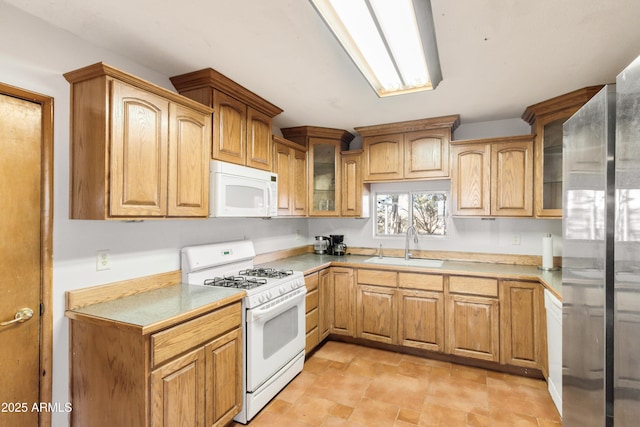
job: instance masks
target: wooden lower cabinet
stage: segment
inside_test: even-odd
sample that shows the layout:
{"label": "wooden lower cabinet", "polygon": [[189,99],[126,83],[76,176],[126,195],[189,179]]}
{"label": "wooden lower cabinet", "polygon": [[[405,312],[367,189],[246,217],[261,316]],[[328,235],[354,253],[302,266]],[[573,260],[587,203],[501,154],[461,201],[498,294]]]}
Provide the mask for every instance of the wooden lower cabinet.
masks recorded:
{"label": "wooden lower cabinet", "polygon": [[329,270],[329,303],[331,307],[330,318],[330,333],[351,336],[355,336],[355,316],[354,273],[352,268],[338,267],[331,267]]}
{"label": "wooden lower cabinet", "polygon": [[395,344],[397,340],[397,293],[395,288],[363,285],[358,284],[356,290],[356,337],[391,344]]}
{"label": "wooden lower cabinet", "polygon": [[242,345],[240,331],[235,329],[201,348],[162,366],[151,373],[151,426],[156,427],[165,427],[181,425],[198,426],[224,426],[241,410],[242,375],[241,354]]}
{"label": "wooden lower cabinet", "polygon": [[242,402],[242,357],[241,302],[236,302],[153,333],[146,333],[139,328],[113,321],[73,316],[70,321],[71,377],[71,397],[72,403],[71,426],[110,426],[119,425],[142,426],[226,426],[240,410]]}
{"label": "wooden lower cabinet", "polygon": [[537,283],[503,280],[500,285],[501,299],[501,363],[510,365],[534,368],[538,368],[544,356],[541,343],[546,342],[546,336],[542,327],[543,307],[543,297],[542,290]]}
{"label": "wooden lower cabinet", "polygon": [[447,301],[447,352],[451,354],[496,362],[500,361],[499,330],[499,302],[497,298],[454,294],[450,294]]}
{"label": "wooden lower cabinet", "polygon": [[317,272],[309,275],[305,276],[305,283],[307,290],[305,303],[306,321],[306,338],[305,353],[309,353],[320,343],[319,326],[319,277]]}
{"label": "wooden lower cabinet", "polygon": [[236,329],[213,341],[205,346],[205,410],[207,426],[224,426],[230,422],[236,414],[240,412],[242,404],[242,380],[243,376],[242,365],[242,337],[240,329]]}
{"label": "wooden lower cabinet", "polygon": [[498,363],[515,367],[537,369],[546,372],[546,334],[544,318],[543,289],[539,283],[490,277],[478,277],[360,268],[330,267],[315,274],[315,285],[307,284],[307,352],[330,334],[344,335],[374,342],[413,348]]}
{"label": "wooden lower cabinet", "polygon": [[205,349],[201,348],[165,365],[151,372],[151,426],[156,427],[184,425],[196,426],[200,427],[205,425],[205,388],[204,384],[205,378]]}
{"label": "wooden lower cabinet", "polygon": [[321,343],[330,333],[331,329],[332,307],[333,305],[331,297],[331,275],[329,269],[326,269],[318,272],[318,288],[319,292],[318,297],[319,297],[318,308],[319,309],[318,316],[319,340]]}
{"label": "wooden lower cabinet", "polygon": [[398,301],[398,344],[404,346],[439,352],[445,352],[444,296],[442,292],[411,290],[400,290]]}

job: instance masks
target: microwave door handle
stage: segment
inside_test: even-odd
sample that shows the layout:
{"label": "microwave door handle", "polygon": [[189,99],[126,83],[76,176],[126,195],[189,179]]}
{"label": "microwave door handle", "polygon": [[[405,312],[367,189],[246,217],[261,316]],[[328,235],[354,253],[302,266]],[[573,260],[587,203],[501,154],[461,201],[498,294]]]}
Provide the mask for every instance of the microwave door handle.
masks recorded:
{"label": "microwave door handle", "polygon": [[273,194],[271,185],[267,185],[268,195],[268,203],[266,207],[266,215],[269,216],[271,212],[272,206],[273,206],[275,202],[273,199]]}
{"label": "microwave door handle", "polygon": [[304,292],[301,293],[272,307],[266,308],[259,308],[247,311],[247,323],[250,323],[258,321],[268,316],[273,317],[282,313],[294,306],[298,305],[299,302],[305,298],[306,291],[303,287]]}

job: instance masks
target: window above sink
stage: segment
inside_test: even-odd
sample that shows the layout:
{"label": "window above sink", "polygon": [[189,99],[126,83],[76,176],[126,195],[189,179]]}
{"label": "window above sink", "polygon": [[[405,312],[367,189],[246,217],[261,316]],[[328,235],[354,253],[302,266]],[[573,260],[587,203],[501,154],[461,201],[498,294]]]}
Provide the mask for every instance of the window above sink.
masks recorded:
{"label": "window above sink", "polygon": [[376,210],[375,236],[401,236],[405,235],[410,225],[413,225],[420,236],[446,236],[446,225],[448,192],[437,190],[428,190],[426,191],[398,192],[379,192],[375,194]]}

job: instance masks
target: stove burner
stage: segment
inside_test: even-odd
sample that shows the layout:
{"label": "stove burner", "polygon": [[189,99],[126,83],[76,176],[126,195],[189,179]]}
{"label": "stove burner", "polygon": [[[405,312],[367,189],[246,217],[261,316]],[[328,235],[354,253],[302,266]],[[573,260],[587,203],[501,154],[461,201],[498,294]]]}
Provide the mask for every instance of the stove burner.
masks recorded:
{"label": "stove burner", "polygon": [[272,268],[253,268],[251,269],[241,270],[238,274],[245,276],[250,276],[272,278],[281,278],[289,276],[293,274],[293,270],[279,270]]}
{"label": "stove burner", "polygon": [[218,286],[235,288],[244,289],[251,289],[263,285],[267,283],[266,279],[253,278],[249,278],[238,276],[225,276],[223,277],[215,277],[212,279],[208,279],[204,281],[204,285],[211,286]]}

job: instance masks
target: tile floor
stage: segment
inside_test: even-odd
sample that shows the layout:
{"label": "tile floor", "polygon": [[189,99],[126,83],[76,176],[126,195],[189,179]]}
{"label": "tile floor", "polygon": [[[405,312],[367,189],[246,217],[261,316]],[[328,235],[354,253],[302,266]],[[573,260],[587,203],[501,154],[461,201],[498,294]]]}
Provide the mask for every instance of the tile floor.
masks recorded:
{"label": "tile floor", "polygon": [[561,427],[561,420],[543,381],[527,378],[344,343],[329,341],[306,362],[304,370],[250,422],[249,427],[368,426],[428,426]]}

